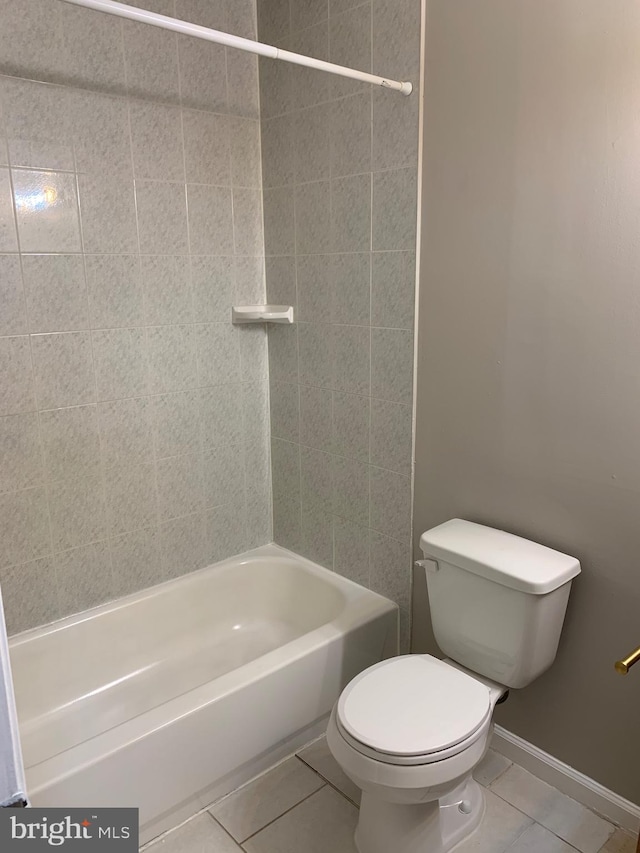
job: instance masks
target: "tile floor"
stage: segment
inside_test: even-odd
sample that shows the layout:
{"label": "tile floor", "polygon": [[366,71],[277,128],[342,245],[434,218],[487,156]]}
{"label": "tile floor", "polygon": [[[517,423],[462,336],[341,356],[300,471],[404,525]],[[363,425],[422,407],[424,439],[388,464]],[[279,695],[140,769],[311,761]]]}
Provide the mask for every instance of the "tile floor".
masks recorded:
{"label": "tile floor", "polygon": [[[359,791],[342,772],[330,754],[325,739],[321,738],[274,768],[208,808],[181,826],[146,846],[145,853],[319,853],[356,853],[353,838],[358,813]],[[476,770],[475,777],[486,789],[487,812],[481,827],[456,849],[456,853],[614,853],[636,853],[635,839],[497,753],[490,751]]]}

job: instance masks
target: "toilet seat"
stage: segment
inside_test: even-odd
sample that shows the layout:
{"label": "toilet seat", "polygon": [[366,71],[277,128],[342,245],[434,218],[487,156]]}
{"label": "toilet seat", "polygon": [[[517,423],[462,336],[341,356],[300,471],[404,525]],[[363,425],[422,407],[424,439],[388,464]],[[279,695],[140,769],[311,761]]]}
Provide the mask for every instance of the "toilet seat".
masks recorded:
{"label": "toilet seat", "polygon": [[429,655],[407,655],[386,660],[369,668],[354,679],[344,690],[337,704],[336,723],[343,738],[361,753],[390,764],[425,764],[438,761],[463,751],[477,741],[489,728],[494,707],[488,686],[447,663]]}
{"label": "toilet seat", "polygon": [[400,756],[376,750],[354,739],[342,726],[336,715],[335,720],[336,729],[347,745],[360,754],[381,764],[403,767],[415,767],[436,764],[446,759],[454,757],[468,750],[481,739],[487,736],[491,726],[491,714],[479,730],[462,742],[444,750],[430,753],[405,756]]}

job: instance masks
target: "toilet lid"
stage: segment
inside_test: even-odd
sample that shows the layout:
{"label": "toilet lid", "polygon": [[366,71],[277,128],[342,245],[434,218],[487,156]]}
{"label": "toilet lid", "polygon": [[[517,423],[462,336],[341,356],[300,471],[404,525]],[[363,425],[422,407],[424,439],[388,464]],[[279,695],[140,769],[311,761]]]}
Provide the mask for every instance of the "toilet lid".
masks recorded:
{"label": "toilet lid", "polygon": [[490,692],[485,685],[448,664],[428,655],[407,655],[386,660],[369,668],[352,680],[343,692],[338,702],[337,712],[340,723],[353,738],[379,752],[402,756],[423,755],[446,749],[469,738],[484,723],[491,711]]}

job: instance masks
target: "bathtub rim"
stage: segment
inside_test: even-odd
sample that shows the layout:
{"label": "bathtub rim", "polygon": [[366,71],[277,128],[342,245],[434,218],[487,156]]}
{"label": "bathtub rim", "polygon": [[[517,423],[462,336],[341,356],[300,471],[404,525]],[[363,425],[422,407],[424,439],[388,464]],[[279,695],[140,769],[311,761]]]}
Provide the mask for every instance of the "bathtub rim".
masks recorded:
{"label": "bathtub rim", "polygon": [[151,599],[176,586],[194,583],[202,577],[233,565],[240,565],[251,563],[253,559],[265,557],[271,558],[284,557],[290,562],[300,564],[314,575],[326,580],[338,579],[331,585],[339,587],[345,585],[347,590],[351,590],[352,595],[358,591],[365,590],[383,601],[392,601],[383,595],[365,587],[282,546],[270,543],[246,551],[179,576],[162,581],[157,584],[86,609],[12,635],[8,637],[10,651],[23,645],[57,631],[80,624],[93,618]]}

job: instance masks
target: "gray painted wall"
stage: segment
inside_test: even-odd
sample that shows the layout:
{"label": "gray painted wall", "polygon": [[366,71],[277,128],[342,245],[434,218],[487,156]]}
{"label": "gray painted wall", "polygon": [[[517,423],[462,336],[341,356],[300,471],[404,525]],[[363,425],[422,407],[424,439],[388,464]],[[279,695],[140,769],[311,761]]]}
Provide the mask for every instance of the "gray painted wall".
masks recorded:
{"label": "gray painted wall", "polygon": [[[408,646],[411,549],[411,454],[417,157],[419,92],[407,97],[305,69],[261,59],[260,76],[267,293],[270,301],[296,305],[298,323],[290,327],[272,327],[269,336],[274,523],[274,540],[392,598],[402,606],[403,645]],[[420,0],[315,0],[257,0],[260,40],[345,65],[419,83]]]}
{"label": "gray painted wall", "polygon": [[[640,668],[624,679],[613,671],[613,661],[640,643],[640,311],[640,121],[640,7],[622,0],[523,0],[515,4],[509,0],[429,0],[427,21],[425,216],[420,318],[415,533],[455,516],[497,526],[578,556],[584,572],[574,585],[558,657],[551,671],[496,710],[496,721],[634,802],[640,802],[640,741],[636,735],[640,701]],[[416,585],[415,649],[433,649],[424,609],[424,585]]]}
{"label": "gray painted wall", "polygon": [[[184,573],[271,539],[266,333],[261,329],[231,327],[229,310],[234,301],[250,303],[264,299],[264,276],[257,59],[241,53],[51,0],[1,0],[0,7],[0,118],[0,579],[11,633]],[[255,38],[255,4],[249,0],[150,0],[136,4]]]}

